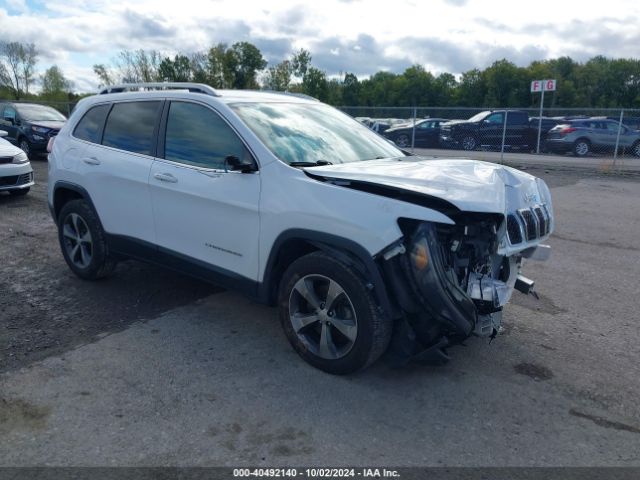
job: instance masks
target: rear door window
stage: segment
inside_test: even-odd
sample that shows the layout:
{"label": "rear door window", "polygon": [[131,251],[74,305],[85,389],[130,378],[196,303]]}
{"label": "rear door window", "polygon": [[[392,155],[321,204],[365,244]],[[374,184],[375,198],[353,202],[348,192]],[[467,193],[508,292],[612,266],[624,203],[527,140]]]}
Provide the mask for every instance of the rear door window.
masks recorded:
{"label": "rear door window", "polygon": [[508,112],[507,119],[507,123],[510,125],[517,125],[526,124],[527,122],[526,114],[523,112]]}
{"label": "rear door window", "polygon": [[153,155],[154,137],[154,132],[161,109],[162,101],[141,101],[137,102],[115,103],[106,122],[102,143],[103,145],[145,155]]}
{"label": "rear door window", "polygon": [[77,138],[94,143],[100,143],[105,120],[111,105],[105,104],[92,107],[86,112],[75,128],[73,135]]}

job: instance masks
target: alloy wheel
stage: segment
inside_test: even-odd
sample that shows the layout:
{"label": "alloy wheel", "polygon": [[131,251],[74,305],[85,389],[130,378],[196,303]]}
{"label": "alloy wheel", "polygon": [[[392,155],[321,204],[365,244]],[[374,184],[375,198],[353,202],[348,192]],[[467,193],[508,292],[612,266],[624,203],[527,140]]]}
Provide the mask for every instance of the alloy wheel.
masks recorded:
{"label": "alloy wheel", "polygon": [[589,145],[586,142],[582,141],[578,143],[577,142],[575,149],[576,154],[579,156],[584,156],[588,153],[589,149]]}
{"label": "alloy wheel", "polygon": [[344,289],[335,281],[325,276],[316,274],[310,274],[299,279],[295,284],[289,296],[289,316],[292,328],[301,342],[314,354],[324,359],[335,360],[343,357],[349,353],[353,346],[357,337],[357,318],[353,304]]}
{"label": "alloy wheel", "polygon": [[400,135],[396,140],[396,145],[402,148],[408,147],[409,145],[409,139],[407,135]]}
{"label": "alloy wheel", "polygon": [[70,213],[65,219],[63,226],[63,234],[65,249],[68,257],[75,266],[82,269],[87,268],[91,262],[93,254],[93,246],[91,234],[87,224],[81,216],[75,213]]}
{"label": "alloy wheel", "polygon": [[476,146],[476,142],[475,138],[471,136],[468,136],[463,138],[462,142],[462,146],[464,150],[475,150]]}

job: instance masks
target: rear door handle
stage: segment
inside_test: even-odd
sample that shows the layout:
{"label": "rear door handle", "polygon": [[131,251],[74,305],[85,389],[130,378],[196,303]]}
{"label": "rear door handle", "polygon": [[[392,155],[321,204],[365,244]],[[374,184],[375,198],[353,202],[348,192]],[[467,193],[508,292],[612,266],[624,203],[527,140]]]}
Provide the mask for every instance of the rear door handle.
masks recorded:
{"label": "rear door handle", "polygon": [[168,173],[156,173],[155,175],[154,173],[154,178],[161,181],[171,183],[177,183],[178,179],[172,175]]}
{"label": "rear door handle", "polygon": [[85,157],[84,159],[83,157],[83,162],[89,165],[100,165],[101,163],[101,161],[95,157]]}

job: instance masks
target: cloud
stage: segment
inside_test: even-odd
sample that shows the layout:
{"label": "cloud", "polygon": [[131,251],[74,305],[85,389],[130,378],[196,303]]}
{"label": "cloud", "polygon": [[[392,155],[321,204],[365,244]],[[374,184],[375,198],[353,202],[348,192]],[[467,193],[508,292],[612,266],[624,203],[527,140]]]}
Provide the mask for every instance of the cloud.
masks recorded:
{"label": "cloud", "polygon": [[135,36],[132,38],[140,39],[147,38],[170,37],[174,35],[175,31],[173,28],[164,25],[162,17],[155,15],[148,16],[127,9],[122,15],[125,26],[124,30],[126,30]]}
{"label": "cloud", "polygon": [[412,64],[408,59],[385,55],[385,49],[373,36],[366,34],[359,34],[355,40],[348,40],[337,37],[328,38],[312,43],[310,49],[312,56],[312,63],[321,69],[326,70],[329,75],[333,75],[343,72],[353,73],[358,76],[368,75],[380,70],[402,71]]}
{"label": "cloud", "polygon": [[8,10],[20,13],[24,13],[28,11],[28,7],[25,0],[5,0],[6,6]]}
{"label": "cloud", "polygon": [[293,52],[292,41],[288,38],[268,38],[254,37],[251,41],[259,48],[263,56],[268,61],[270,66],[272,66],[289,57]]}

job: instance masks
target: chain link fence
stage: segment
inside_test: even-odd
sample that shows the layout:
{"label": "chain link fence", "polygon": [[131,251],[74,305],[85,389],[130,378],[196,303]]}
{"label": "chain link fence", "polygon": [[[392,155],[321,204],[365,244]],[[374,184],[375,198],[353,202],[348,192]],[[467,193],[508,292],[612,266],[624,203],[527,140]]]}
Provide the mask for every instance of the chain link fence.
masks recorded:
{"label": "chain link fence", "polygon": [[51,107],[55,109],[67,117],[69,117],[75,106],[78,102],[60,101],[52,101],[30,100],[15,100],[7,98],[0,98],[0,103],[27,104],[34,104],[43,105]]}
{"label": "chain link fence", "polygon": [[546,108],[541,118],[538,109],[526,108],[408,107],[354,107],[344,106],[339,108],[403,148],[451,149],[468,150],[518,151],[528,153],[557,154],[570,154],[580,157],[598,155],[640,157],[640,109],[556,108]]}
{"label": "chain link fence", "polygon": [[[341,110],[403,148],[412,150],[416,148],[431,149],[484,150],[500,152],[518,152],[548,154],[571,154],[578,157],[602,155],[616,159],[621,156],[640,159],[640,109],[568,108],[545,108],[540,118],[538,108],[507,108],[435,107],[364,107],[340,106]],[[18,101],[0,98],[0,102],[23,103],[36,103],[52,107],[68,117],[71,113],[77,102],[54,101]]]}

